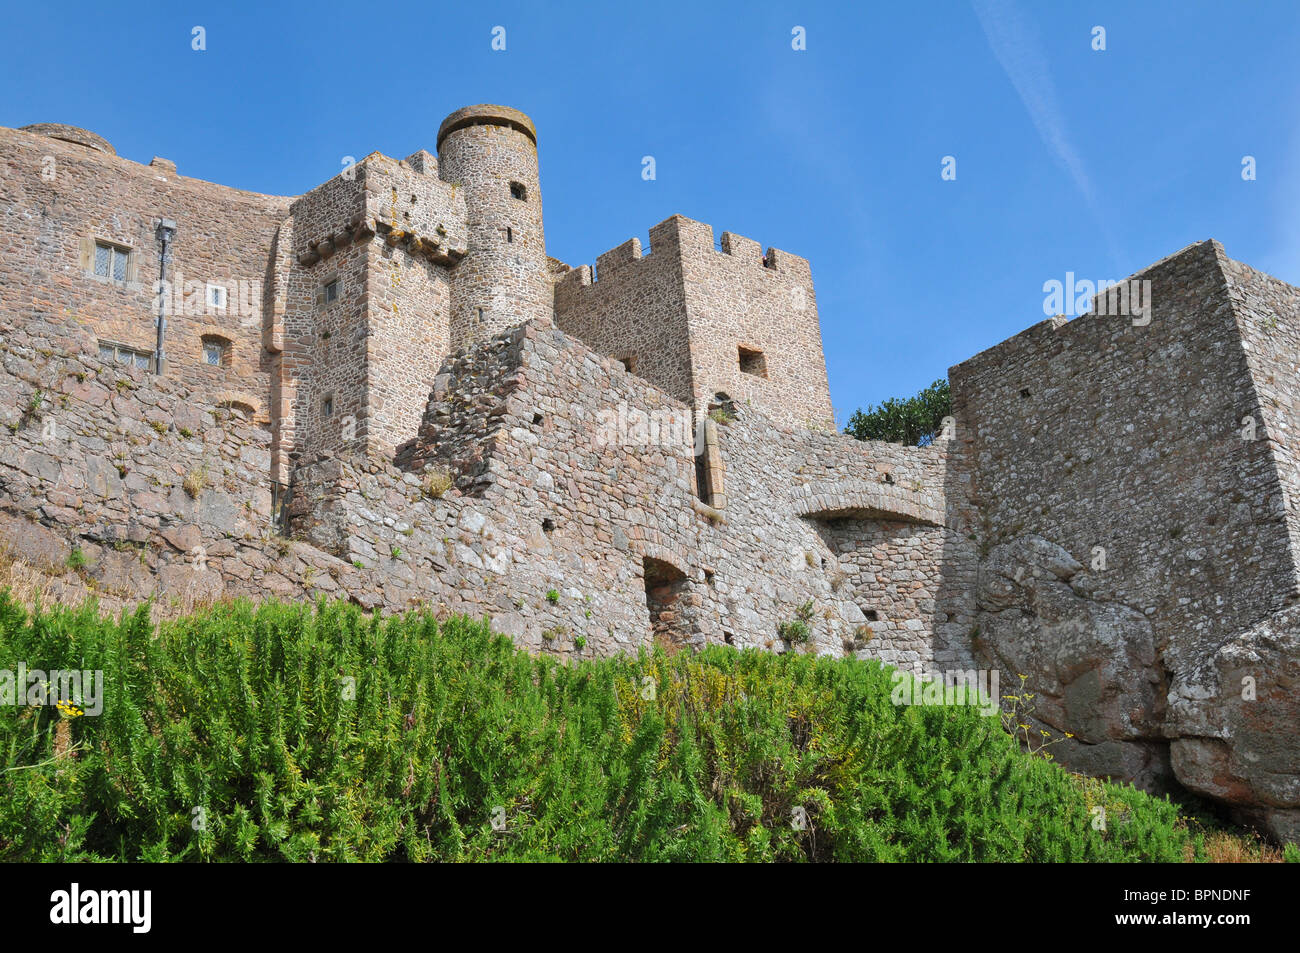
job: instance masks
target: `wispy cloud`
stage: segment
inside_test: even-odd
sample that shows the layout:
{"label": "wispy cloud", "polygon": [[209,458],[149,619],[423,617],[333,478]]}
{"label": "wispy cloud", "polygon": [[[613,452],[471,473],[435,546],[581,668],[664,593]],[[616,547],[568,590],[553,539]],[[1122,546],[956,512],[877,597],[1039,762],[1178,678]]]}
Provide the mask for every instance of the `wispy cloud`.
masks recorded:
{"label": "wispy cloud", "polygon": [[1012,0],[972,0],[972,4],[993,54],[1007,75],[1029,114],[1041,139],[1072,178],[1106,237],[1112,254],[1118,256],[1093,184],[1082,157],[1071,139],[1065,112],[1061,106],[1045,53],[1036,29]]}

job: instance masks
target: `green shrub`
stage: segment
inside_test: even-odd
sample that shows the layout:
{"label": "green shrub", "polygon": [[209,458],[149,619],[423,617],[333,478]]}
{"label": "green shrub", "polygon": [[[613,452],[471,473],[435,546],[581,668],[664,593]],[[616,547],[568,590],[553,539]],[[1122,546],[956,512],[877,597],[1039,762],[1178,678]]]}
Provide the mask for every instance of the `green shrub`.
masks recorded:
{"label": "green shrub", "polygon": [[[33,615],[0,593],[0,658],[36,669],[103,669],[104,713],[72,717],[52,707],[0,706],[0,860],[275,860],[1002,861],[1169,861],[1199,849],[1171,804],[1125,787],[1077,779],[1040,758],[1025,757],[997,723],[972,709],[891,705],[891,671],[873,662],[711,647],[701,652],[563,662],[522,652],[483,622],[419,612],[379,619],[343,603],[227,605],[154,627],[144,607],[115,621],[98,618],[94,605]],[[1107,830],[1093,830],[1093,806],[1106,807]]]}
{"label": "green shrub", "polygon": [[944,418],[952,415],[950,385],[947,379],[939,379],[913,397],[903,399],[889,398],[878,406],[870,406],[864,411],[860,409],[853,414],[843,432],[860,440],[876,440],[900,443],[913,446],[930,444],[941,432]]}
{"label": "green shrub", "polygon": [[810,636],[810,629],[806,621],[797,618],[779,623],[777,629],[778,637],[787,642],[794,644],[808,643]]}

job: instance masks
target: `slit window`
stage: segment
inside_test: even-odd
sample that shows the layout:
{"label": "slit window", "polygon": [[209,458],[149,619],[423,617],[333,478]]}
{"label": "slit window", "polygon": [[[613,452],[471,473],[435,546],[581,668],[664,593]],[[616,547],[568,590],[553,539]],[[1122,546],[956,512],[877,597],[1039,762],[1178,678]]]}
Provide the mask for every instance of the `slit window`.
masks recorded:
{"label": "slit window", "polygon": [[760,350],[739,346],[738,351],[739,370],[744,373],[766,379],[768,375],[764,353]]}
{"label": "slit window", "polygon": [[331,395],[325,397],[322,402],[322,415],[327,418],[332,417],[334,410],[334,403],[333,396]]}

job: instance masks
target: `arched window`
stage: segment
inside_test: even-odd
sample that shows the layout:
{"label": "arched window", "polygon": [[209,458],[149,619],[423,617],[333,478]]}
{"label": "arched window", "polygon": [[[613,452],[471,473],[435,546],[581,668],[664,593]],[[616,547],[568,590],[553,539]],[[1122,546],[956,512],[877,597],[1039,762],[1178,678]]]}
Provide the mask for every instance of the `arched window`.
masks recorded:
{"label": "arched window", "polygon": [[232,342],[227,338],[212,334],[202,335],[202,360],[205,365],[217,367],[229,367],[231,362]]}

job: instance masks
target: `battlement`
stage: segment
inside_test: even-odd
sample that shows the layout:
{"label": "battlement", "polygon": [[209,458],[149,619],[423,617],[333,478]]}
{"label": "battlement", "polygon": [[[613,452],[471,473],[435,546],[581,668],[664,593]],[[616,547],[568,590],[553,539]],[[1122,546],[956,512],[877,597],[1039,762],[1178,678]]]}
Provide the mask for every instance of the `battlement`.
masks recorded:
{"label": "battlement", "polygon": [[441,264],[455,264],[468,253],[468,219],[463,192],[430,173],[429,154],[423,151],[402,162],[373,152],[355,166],[305,194],[292,205],[294,256],[299,265],[310,267],[353,242],[368,240],[378,232],[391,245],[401,244],[412,256],[422,256]]}
{"label": "battlement", "polygon": [[650,246],[644,249],[639,238],[635,237],[596,257],[595,269],[588,265],[574,266],[559,279],[575,287],[586,287],[599,280],[601,276],[641,260],[660,250],[677,255],[694,254],[702,257],[724,255],[741,264],[758,268],[801,282],[808,282],[811,278],[811,266],[806,258],[772,247],[763,252],[760,242],[725,230],[715,245],[713,226],[675,215],[650,228]]}
{"label": "battlement", "polygon": [[595,268],[584,264],[560,274],[553,285],[557,325],[677,397],[700,408],[721,394],[764,408],[777,419],[804,426],[829,422],[832,417],[810,268],[807,259],[770,247],[765,254],[757,241],[724,231],[716,248],[712,226],[676,214],[650,228],[649,250],[635,237],[597,257]]}

